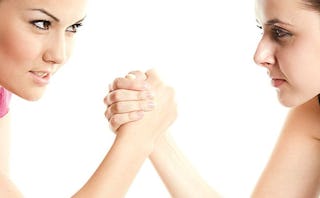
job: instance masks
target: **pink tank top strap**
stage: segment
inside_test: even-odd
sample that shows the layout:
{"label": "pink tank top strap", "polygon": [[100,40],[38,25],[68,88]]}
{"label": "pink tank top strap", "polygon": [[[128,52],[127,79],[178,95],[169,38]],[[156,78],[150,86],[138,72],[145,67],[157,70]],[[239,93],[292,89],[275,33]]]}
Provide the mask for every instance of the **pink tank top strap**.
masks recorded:
{"label": "pink tank top strap", "polygon": [[9,105],[11,97],[11,93],[9,91],[2,87],[0,87],[0,118],[1,118],[7,114],[9,110]]}

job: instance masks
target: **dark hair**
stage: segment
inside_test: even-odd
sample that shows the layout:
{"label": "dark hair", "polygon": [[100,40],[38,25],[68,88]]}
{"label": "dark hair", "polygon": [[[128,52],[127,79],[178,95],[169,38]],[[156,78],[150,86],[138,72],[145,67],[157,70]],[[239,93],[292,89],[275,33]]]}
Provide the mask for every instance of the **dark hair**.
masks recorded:
{"label": "dark hair", "polygon": [[315,11],[320,13],[320,0],[303,0],[303,5],[307,8]]}
{"label": "dark hair", "polygon": [[[310,9],[319,13],[320,15],[320,0],[303,0],[303,6],[307,8],[308,9]],[[318,97],[319,105],[320,103],[320,95],[319,93]]]}

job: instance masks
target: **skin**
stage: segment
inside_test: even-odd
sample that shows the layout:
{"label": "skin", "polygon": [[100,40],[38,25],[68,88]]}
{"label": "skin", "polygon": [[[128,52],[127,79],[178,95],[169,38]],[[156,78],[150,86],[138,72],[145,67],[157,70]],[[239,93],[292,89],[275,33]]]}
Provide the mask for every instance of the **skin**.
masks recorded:
{"label": "skin", "polygon": [[[300,105],[305,102],[311,99],[320,93],[320,80],[318,80],[320,75],[318,50],[320,50],[320,39],[318,35],[320,34],[320,19],[318,13],[304,7],[302,1],[269,1],[258,0],[256,4],[256,12],[257,20],[264,32],[254,57],[255,62],[268,70],[268,73],[272,79],[280,79],[284,81],[282,85],[277,87],[277,91],[279,100],[283,105],[291,107]],[[306,80],[306,78],[311,79],[313,80]]]}
{"label": "skin", "polygon": [[[46,84],[39,83],[34,79],[36,72],[47,72],[50,77],[67,61],[71,54],[73,46],[76,31],[78,25],[85,16],[85,0],[78,1],[74,0],[66,1],[64,7],[68,9],[68,13],[58,5],[49,1],[39,1],[35,0],[27,1],[23,1],[3,0],[0,5],[1,12],[0,15],[1,18],[8,18],[11,20],[3,20],[0,25],[0,30],[1,34],[0,39],[0,85],[17,95],[28,100],[37,100],[42,96],[46,87]],[[50,26],[47,22],[40,21],[35,23],[35,20],[45,20],[51,22]],[[33,10],[35,9],[44,9],[44,11]]]}
{"label": "skin", "polygon": [[[37,100],[42,96],[51,77],[68,59],[71,54],[77,28],[85,16],[86,0],[65,0],[61,3],[51,0],[0,0],[0,16],[3,20],[0,24],[0,85],[15,94],[27,100]],[[148,71],[148,80],[135,83],[131,88],[136,91],[147,92],[150,88],[158,93],[167,96],[155,99],[157,107],[148,105],[148,109],[154,109],[144,115],[144,120],[140,120],[133,126],[117,128],[118,133],[110,149],[96,170],[88,180],[72,197],[124,197],[129,187],[144,161],[148,158],[154,147],[156,139],[164,133],[164,131],[176,118],[176,107],[173,99],[173,91],[160,80],[154,71]],[[8,114],[0,119],[0,197],[24,197],[10,178],[9,165],[10,115]],[[148,130],[143,126],[149,125]],[[120,77],[119,82],[124,81]]]}
{"label": "skin", "polygon": [[[320,92],[320,61],[318,53],[320,49],[320,18],[318,12],[307,7],[306,1],[298,0],[256,0],[256,11],[257,21],[263,32],[262,38],[257,47],[254,57],[256,64],[266,68],[271,79],[271,83],[276,89],[280,103],[291,108],[289,112],[272,155],[251,196],[255,198],[312,197],[319,197],[320,191],[320,108],[317,96]],[[199,197],[199,193],[203,193],[200,197],[219,197],[196,172],[182,154],[168,135],[159,136],[158,143],[149,157],[173,197]],[[108,106],[106,115],[109,120],[114,116],[123,117],[116,123],[110,122],[117,132],[117,128],[125,126],[129,123],[136,123],[128,115],[133,113],[133,110],[142,111],[142,108],[138,108],[141,101],[138,96],[140,92],[132,91],[131,87],[134,83],[130,85],[123,84],[118,90],[112,90],[109,94],[117,95],[118,91],[122,90],[118,97],[112,96],[117,100],[111,100],[107,97],[105,102]],[[145,78],[143,72],[133,72],[138,78],[131,80],[136,83]],[[133,108],[125,108],[126,103]],[[112,109],[112,105],[118,105],[117,108]],[[133,103],[133,98],[136,98],[136,104]],[[161,96],[155,93],[155,98]],[[126,89],[128,94],[123,94]]]}

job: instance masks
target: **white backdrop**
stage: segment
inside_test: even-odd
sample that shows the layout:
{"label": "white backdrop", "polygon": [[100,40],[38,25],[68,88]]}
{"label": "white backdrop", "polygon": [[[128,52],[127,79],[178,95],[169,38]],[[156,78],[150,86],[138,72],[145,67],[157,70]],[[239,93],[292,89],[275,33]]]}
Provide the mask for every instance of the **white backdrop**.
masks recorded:
{"label": "white backdrop", "polygon": [[[105,108],[102,100],[107,90],[108,85],[115,77],[124,75],[131,70],[155,68],[159,71],[165,81],[176,89],[179,112],[179,116],[171,130],[176,141],[195,167],[211,186],[226,197],[249,197],[252,190],[269,156],[279,132],[287,109],[278,104],[275,93],[266,74],[266,70],[255,65],[252,57],[260,35],[256,28],[253,0],[240,1],[236,0],[223,1],[201,0],[129,0],[103,1],[91,0],[85,25],[79,34],[75,52],[71,59],[54,78],[44,97],[38,102],[27,102],[15,97],[11,104],[13,126],[11,170],[14,181],[27,197],[36,198],[50,198],[69,197],[80,188],[97,167],[111,145],[114,138],[103,115]],[[148,160],[142,168],[127,195],[128,198],[159,198],[170,197]]]}

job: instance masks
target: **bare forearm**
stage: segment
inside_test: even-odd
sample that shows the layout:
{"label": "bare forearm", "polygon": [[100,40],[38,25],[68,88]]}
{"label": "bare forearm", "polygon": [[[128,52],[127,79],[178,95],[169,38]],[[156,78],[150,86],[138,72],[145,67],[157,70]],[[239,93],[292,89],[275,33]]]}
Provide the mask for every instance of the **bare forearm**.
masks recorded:
{"label": "bare forearm", "polygon": [[191,164],[176,146],[171,137],[167,135],[160,138],[154,150],[150,156],[150,159],[161,178],[169,191],[172,197],[179,198],[196,198],[200,197],[205,198],[215,198],[220,197],[203,179],[196,171]]}
{"label": "bare forearm", "polygon": [[151,151],[151,146],[144,144],[139,143],[139,141],[135,141],[136,138],[126,134],[127,135],[118,135],[113,145],[106,156],[101,164],[93,175],[85,185],[82,189],[73,196],[74,198],[83,197],[89,197],[93,198],[100,197],[112,197],[116,198],[120,197],[124,197],[129,187],[144,161],[149,155]]}
{"label": "bare forearm", "polygon": [[[71,197],[76,198],[103,198],[107,197],[118,198],[124,197],[141,166],[145,160],[151,153],[153,145],[145,142],[142,144],[140,139],[135,134],[126,133],[117,136],[114,143],[100,165],[92,176],[88,181],[76,194]],[[7,175],[0,171],[0,197],[18,198],[23,197],[17,188],[10,180]]]}

